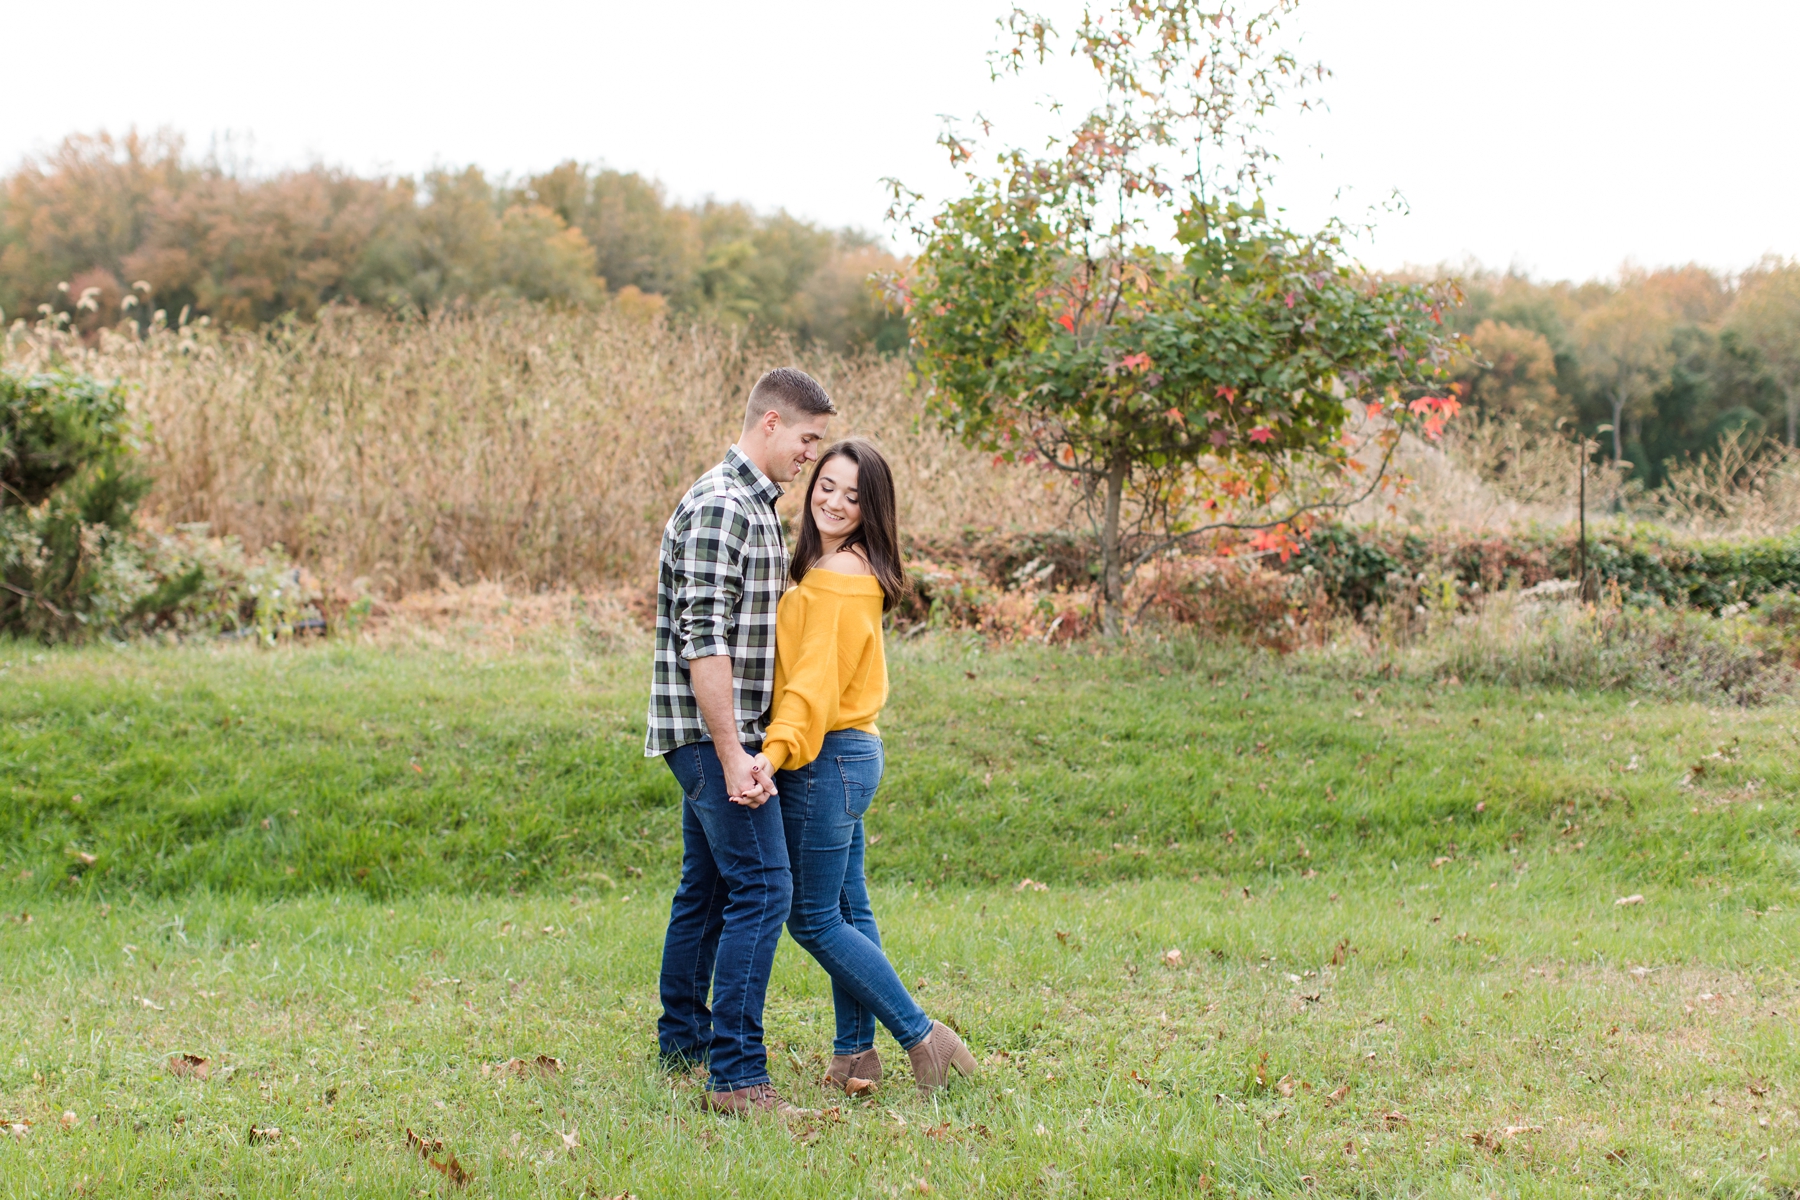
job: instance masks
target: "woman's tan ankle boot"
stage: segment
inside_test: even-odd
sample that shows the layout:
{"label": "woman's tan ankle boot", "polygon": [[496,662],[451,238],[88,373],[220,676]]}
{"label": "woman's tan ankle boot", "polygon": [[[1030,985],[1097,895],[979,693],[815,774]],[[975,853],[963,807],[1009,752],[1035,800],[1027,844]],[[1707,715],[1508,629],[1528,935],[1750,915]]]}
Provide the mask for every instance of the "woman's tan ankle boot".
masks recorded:
{"label": "woman's tan ankle boot", "polygon": [[857,1095],[871,1090],[882,1079],[882,1066],[876,1050],[872,1047],[855,1055],[838,1055],[833,1057],[824,1081],[827,1085],[850,1095]]}
{"label": "woman's tan ankle boot", "polygon": [[958,1035],[942,1022],[933,1021],[930,1031],[925,1039],[908,1051],[916,1084],[922,1094],[947,1084],[952,1069],[964,1076],[973,1075],[977,1068],[976,1060]]}

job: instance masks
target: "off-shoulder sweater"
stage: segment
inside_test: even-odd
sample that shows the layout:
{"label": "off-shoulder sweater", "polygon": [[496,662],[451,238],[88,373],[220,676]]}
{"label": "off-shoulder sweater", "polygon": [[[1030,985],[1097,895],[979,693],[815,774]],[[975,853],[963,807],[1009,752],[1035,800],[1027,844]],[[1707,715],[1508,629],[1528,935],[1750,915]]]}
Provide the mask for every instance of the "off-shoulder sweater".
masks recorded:
{"label": "off-shoulder sweater", "polygon": [[774,698],[762,749],[776,770],[801,768],[817,758],[826,732],[855,728],[878,736],[875,720],[886,700],[888,687],[881,627],[883,592],[873,575],[851,575],[814,568],[778,604]]}

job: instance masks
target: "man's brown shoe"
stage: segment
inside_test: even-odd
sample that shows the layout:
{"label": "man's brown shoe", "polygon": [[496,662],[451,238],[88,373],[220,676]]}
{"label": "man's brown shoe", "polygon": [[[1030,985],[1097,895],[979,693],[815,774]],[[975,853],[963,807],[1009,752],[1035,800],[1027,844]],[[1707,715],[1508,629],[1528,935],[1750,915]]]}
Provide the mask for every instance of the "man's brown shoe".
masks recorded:
{"label": "man's brown shoe", "polygon": [[724,1092],[708,1091],[702,1103],[709,1110],[727,1115],[742,1116],[761,1113],[786,1118],[798,1118],[816,1115],[815,1111],[794,1106],[782,1099],[772,1084],[764,1084]]}
{"label": "man's brown shoe", "polygon": [[958,1035],[942,1022],[933,1021],[930,1031],[925,1039],[908,1051],[916,1084],[922,1094],[946,1084],[952,1069],[965,1076],[973,1075],[977,1068],[976,1060]]}
{"label": "man's brown shoe", "polygon": [[852,1096],[871,1091],[882,1079],[882,1066],[876,1050],[872,1047],[855,1055],[838,1055],[833,1057],[825,1077],[825,1084]]}

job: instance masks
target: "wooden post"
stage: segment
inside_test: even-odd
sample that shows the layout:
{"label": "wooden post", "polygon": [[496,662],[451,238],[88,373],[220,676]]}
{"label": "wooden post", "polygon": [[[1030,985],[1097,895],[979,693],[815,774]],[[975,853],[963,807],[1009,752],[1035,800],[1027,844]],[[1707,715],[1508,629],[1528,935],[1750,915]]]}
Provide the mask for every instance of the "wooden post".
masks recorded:
{"label": "wooden post", "polygon": [[1586,559],[1587,555],[1585,512],[1585,484],[1589,464],[1585,436],[1578,436],[1578,520],[1579,526],[1578,565],[1579,595],[1584,600],[1590,600]]}

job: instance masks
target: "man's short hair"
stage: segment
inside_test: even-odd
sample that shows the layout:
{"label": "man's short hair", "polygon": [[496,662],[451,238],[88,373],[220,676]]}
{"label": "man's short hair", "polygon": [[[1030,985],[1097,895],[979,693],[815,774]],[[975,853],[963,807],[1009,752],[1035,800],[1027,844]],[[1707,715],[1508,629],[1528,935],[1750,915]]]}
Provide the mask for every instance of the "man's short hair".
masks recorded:
{"label": "man's short hair", "polygon": [[772,408],[780,411],[785,419],[801,416],[836,415],[837,410],[830,396],[820,384],[805,372],[793,367],[780,367],[765,372],[753,387],[748,400],[745,420],[747,426]]}

